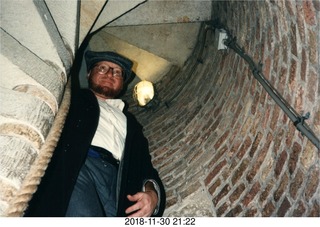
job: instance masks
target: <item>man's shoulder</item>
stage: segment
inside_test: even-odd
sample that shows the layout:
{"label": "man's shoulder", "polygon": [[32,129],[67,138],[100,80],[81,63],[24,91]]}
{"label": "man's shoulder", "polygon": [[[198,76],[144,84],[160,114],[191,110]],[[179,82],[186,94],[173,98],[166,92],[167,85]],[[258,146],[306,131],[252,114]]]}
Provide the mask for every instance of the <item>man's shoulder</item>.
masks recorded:
{"label": "man's shoulder", "polygon": [[80,88],[78,94],[81,95],[86,96],[90,96],[94,95],[92,91],[91,90],[86,88],[82,88],[81,90]]}
{"label": "man's shoulder", "polygon": [[94,94],[91,90],[87,89],[79,89],[78,92],[77,92],[73,94],[73,98],[81,100],[95,100],[96,98]]}
{"label": "man's shoulder", "polygon": [[71,100],[72,99],[71,103],[75,108],[79,108],[80,105],[80,108],[86,108],[86,106],[98,106],[97,100],[95,96],[91,90],[87,89],[81,89],[74,93],[73,92]]}

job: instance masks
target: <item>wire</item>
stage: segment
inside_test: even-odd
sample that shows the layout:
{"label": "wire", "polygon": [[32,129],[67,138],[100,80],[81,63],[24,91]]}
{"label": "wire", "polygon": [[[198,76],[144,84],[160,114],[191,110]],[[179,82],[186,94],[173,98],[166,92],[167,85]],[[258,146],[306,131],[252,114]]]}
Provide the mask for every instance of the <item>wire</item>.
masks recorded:
{"label": "wire", "polygon": [[243,49],[236,43],[236,37],[232,37],[230,30],[222,25],[217,19],[210,24],[216,29],[224,29],[227,33],[227,39],[223,41],[226,46],[232,49],[244,59],[248,63],[251,70],[254,76],[267,92],[274,100],[285,113],[293,122],[294,126],[316,146],[320,150],[320,141],[315,134],[305,122],[310,116],[309,112],[304,116],[300,116],[294,109],[279,93],[270,83],[264,76],[261,71],[262,65],[260,62],[258,65],[253,61],[251,57],[247,55]]}

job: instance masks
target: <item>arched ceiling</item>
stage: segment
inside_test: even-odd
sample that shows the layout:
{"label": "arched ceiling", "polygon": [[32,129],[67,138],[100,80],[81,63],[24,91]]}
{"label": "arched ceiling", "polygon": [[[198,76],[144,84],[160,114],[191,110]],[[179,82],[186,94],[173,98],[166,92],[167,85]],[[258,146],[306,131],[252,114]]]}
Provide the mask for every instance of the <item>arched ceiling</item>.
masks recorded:
{"label": "arched ceiling", "polygon": [[135,64],[133,68],[138,78],[134,79],[138,81],[143,79],[155,82],[159,81],[174,66],[182,67],[185,61],[189,56],[195,44],[201,21],[211,20],[211,7],[212,1],[185,0],[171,1],[161,1],[157,0],[145,1],[140,0],[128,1],[102,1],[82,1],[80,12],[80,26],[79,43],[82,42],[87,34],[95,33],[90,42],[88,48],[94,50],[114,50],[124,55],[133,60]]}

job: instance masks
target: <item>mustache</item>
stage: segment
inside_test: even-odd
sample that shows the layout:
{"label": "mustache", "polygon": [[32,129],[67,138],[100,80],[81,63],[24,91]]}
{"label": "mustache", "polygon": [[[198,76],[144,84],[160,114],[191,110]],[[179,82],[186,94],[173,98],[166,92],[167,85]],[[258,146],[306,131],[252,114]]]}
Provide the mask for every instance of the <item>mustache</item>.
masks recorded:
{"label": "mustache", "polygon": [[106,97],[110,97],[115,98],[121,93],[122,89],[116,89],[109,87],[100,85],[95,83],[91,80],[89,78],[88,85],[89,83],[89,88],[95,92],[96,93]]}

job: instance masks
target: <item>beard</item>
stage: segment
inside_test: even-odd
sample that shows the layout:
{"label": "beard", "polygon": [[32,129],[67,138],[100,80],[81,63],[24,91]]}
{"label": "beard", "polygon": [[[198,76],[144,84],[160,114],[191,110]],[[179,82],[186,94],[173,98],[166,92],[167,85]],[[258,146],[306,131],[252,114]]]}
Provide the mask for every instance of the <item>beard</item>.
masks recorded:
{"label": "beard", "polygon": [[88,84],[90,89],[96,93],[101,95],[107,98],[116,98],[120,93],[122,89],[118,89],[118,90],[105,86],[102,86],[93,82],[93,81],[90,76],[88,82]]}

